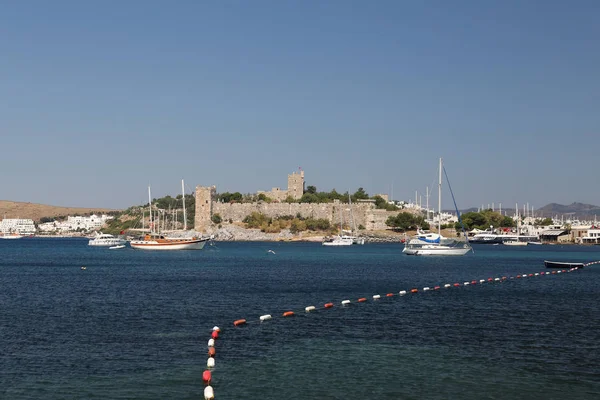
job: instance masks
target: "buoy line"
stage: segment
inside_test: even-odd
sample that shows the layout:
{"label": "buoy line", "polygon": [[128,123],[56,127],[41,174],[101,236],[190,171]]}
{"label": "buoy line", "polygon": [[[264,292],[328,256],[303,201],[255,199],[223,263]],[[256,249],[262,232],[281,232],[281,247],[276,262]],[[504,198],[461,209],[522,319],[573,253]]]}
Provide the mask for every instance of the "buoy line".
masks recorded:
{"label": "buoy line", "polygon": [[[413,288],[385,294],[385,298],[398,297],[403,297],[430,291],[442,291],[442,289],[447,289],[477,285],[482,285],[488,283],[500,283],[513,280],[539,276],[552,275],[577,271],[580,267],[574,267],[569,269],[535,272],[537,273],[518,274],[514,276],[505,276],[467,281],[451,283],[447,283],[443,285],[426,286],[421,289]],[[216,352],[215,345],[220,336],[221,329],[217,326],[213,326],[211,336],[207,343],[208,349],[207,369],[203,372],[204,392],[204,396],[205,400],[215,400],[214,389],[211,385],[212,377],[212,371],[215,366],[215,360]],[[289,318],[296,315],[294,311],[290,310],[284,312],[280,315],[265,314],[260,316],[257,320],[238,319],[233,322],[234,327],[256,323],[262,323],[277,318]],[[319,306],[311,305],[304,308],[305,314],[309,314],[316,311],[329,309],[336,307],[332,301]],[[346,306],[354,303],[350,299],[346,299],[338,303],[342,306]],[[359,303],[368,302],[368,297],[360,297],[354,302]],[[372,296],[372,301],[375,302],[382,299],[382,295],[376,294]],[[594,264],[600,264],[600,261],[583,264],[586,266]]]}

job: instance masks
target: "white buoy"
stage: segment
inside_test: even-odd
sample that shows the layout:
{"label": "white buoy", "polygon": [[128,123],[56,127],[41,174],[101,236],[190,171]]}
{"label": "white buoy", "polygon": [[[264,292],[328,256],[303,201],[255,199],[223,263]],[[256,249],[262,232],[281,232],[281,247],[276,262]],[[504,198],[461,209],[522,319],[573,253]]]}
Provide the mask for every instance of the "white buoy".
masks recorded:
{"label": "white buoy", "polygon": [[479,283],[482,283],[480,284],[487,282],[483,279],[481,279],[480,278]]}
{"label": "white buoy", "polygon": [[218,326],[214,326],[212,330],[214,331],[218,331],[219,333],[220,329]]}
{"label": "white buoy", "polygon": [[260,320],[263,321],[271,319],[273,317],[269,314],[264,315],[260,316]]}
{"label": "white buoy", "polygon": [[207,361],[207,367],[209,368],[213,368],[215,365],[215,361],[214,357],[209,357]]}
{"label": "white buoy", "polygon": [[406,290],[403,290],[399,292],[399,295],[406,295],[407,291],[406,293]]}
{"label": "white buoy", "polygon": [[379,295],[373,295],[373,299],[380,299],[381,296]]}
{"label": "white buoy", "polygon": [[212,339],[212,338],[208,340],[208,347],[214,347],[215,342],[214,339]]}
{"label": "white buoy", "polygon": [[500,281],[500,278],[497,277],[493,280],[496,281]]}
{"label": "white buoy", "polygon": [[424,286],[423,291],[429,291],[430,289],[430,287],[425,287]]}
{"label": "white buoy", "polygon": [[448,283],[444,285],[444,288],[450,288],[451,286],[452,285]]}
{"label": "white buoy", "polygon": [[464,282],[464,286],[466,286],[470,284],[470,282]]}
{"label": "white buoy", "polygon": [[204,396],[205,400],[213,400],[214,398],[214,392],[212,387],[210,386],[206,386],[204,390]]}
{"label": "white buoy", "polygon": [[307,306],[306,308],[305,306],[305,311],[307,312],[314,311],[316,309],[315,306]]}
{"label": "white buoy", "polygon": [[539,273],[536,273],[533,275],[538,276],[539,276]]}
{"label": "white buoy", "polygon": [[351,301],[349,300],[344,300],[340,303],[343,305],[346,305],[351,303]]}

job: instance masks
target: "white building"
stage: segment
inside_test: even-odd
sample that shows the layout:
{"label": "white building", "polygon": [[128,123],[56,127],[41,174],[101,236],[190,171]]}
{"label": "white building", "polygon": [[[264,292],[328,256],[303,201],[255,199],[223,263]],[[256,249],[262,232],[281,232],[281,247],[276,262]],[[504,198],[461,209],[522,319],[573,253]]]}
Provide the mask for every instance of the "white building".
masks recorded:
{"label": "white building", "polygon": [[23,235],[32,235],[36,233],[36,228],[32,219],[10,219],[4,218],[0,223],[0,232],[5,233],[17,233]]}
{"label": "white building", "polygon": [[48,222],[40,225],[39,226],[40,231],[47,232],[53,232],[55,231],[65,233],[65,232],[86,231],[91,231],[100,229],[107,221],[114,218],[114,217],[103,214],[102,216],[92,215],[88,217],[78,216],[68,216],[66,221],[61,222],[57,221]]}

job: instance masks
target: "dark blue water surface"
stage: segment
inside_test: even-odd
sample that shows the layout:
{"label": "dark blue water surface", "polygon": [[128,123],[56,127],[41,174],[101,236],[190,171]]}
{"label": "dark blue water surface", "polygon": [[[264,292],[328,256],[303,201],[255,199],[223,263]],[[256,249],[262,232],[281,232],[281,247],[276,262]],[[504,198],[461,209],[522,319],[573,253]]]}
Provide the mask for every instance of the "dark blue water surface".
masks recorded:
{"label": "dark blue water surface", "polygon": [[[462,257],[414,257],[403,255],[399,244],[370,244],[339,249],[308,243],[219,243],[197,252],[152,252],[90,248],[85,239],[30,239],[0,241],[0,398],[11,399],[203,399],[202,373],[206,368],[207,344],[213,325],[221,326],[212,384],[217,399],[600,399],[600,265],[569,273],[423,292],[422,287],[544,271],[543,260],[588,262],[600,259],[600,247],[534,246],[519,248],[479,245],[472,254]],[[420,288],[419,294],[387,298],[387,293]],[[233,327],[233,321],[242,318],[249,320],[245,326]],[[274,319],[259,324],[259,315],[272,314]],[[313,313],[304,313],[304,307],[311,305],[321,308]],[[295,317],[281,318],[283,311],[295,311]],[[325,302],[335,303],[332,309],[322,309]],[[347,298],[353,302],[346,307],[339,303]],[[368,297],[368,302],[356,303],[359,297]],[[379,301],[372,300],[374,293],[383,295]]]}

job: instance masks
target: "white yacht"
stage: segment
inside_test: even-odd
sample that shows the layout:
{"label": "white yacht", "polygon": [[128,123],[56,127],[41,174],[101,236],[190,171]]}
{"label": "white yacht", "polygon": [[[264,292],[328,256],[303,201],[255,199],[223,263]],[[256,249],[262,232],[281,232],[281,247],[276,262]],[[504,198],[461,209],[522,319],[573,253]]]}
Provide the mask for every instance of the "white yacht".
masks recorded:
{"label": "white yacht", "polygon": [[354,244],[354,239],[353,237],[344,235],[344,236],[337,235],[329,238],[327,238],[323,241],[322,245],[327,246],[350,246]]}
{"label": "white yacht", "polygon": [[128,242],[124,239],[120,238],[113,235],[96,232],[96,236],[88,241],[88,246],[95,246],[110,247],[115,246],[124,245]]}

